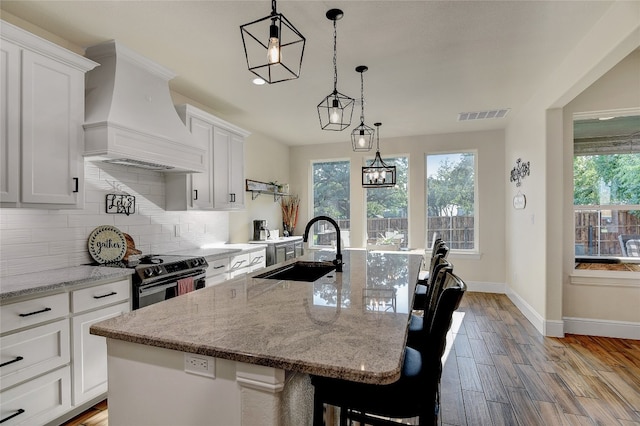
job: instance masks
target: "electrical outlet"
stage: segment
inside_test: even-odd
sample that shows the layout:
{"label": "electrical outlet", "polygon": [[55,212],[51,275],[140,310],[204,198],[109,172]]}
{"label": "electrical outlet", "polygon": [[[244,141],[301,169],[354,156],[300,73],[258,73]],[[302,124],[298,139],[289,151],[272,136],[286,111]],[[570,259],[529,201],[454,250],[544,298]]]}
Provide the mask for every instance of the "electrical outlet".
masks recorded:
{"label": "electrical outlet", "polygon": [[214,358],[202,355],[184,353],[184,368],[187,373],[199,375],[212,378],[215,378],[215,360]]}

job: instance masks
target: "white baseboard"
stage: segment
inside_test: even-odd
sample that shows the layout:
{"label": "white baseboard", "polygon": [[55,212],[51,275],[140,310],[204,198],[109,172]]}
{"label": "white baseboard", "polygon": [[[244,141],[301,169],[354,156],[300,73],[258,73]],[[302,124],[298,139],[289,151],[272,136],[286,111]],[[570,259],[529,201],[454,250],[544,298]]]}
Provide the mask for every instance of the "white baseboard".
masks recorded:
{"label": "white baseboard", "polygon": [[565,333],[572,334],[608,337],[640,340],[640,323],[606,320],[582,318],[563,317],[563,320],[546,320],[521,297],[504,283],[484,282],[467,282],[468,287],[468,291],[479,292],[506,294],[514,304],[529,321],[542,335],[550,337],[564,337]]}
{"label": "white baseboard", "polygon": [[565,333],[582,335],[599,336],[614,338],[633,339],[640,340],[640,323],[618,321],[595,319],[582,318],[564,317],[563,320]]}

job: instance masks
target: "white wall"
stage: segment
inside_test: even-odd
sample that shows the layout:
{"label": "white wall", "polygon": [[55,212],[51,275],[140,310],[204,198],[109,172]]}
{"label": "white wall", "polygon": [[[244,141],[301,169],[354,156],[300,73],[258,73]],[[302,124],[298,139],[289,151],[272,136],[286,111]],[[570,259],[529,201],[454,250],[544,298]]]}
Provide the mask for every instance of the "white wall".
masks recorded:
{"label": "white wall", "polygon": [[[504,188],[508,177],[504,165],[504,135],[502,131],[487,131],[438,135],[427,135],[399,138],[380,138],[381,154],[388,157],[405,155],[409,157],[409,248],[425,248],[425,196],[426,192],[425,157],[426,153],[438,153],[462,150],[477,150],[478,159],[479,211],[479,257],[450,255],[456,272],[467,281],[502,287],[505,282],[504,269]],[[353,153],[350,142],[340,144],[301,146],[291,147],[291,189],[301,196],[301,209],[297,233],[301,233],[310,217],[312,197],[310,183],[311,160],[344,159],[351,161],[351,228],[350,241],[352,247],[363,247],[365,239],[366,215],[365,208],[365,192],[361,185],[361,167],[366,154],[368,162],[375,153]]]}
{"label": "white wall", "polygon": [[510,287],[508,292],[516,304],[528,318],[544,335],[563,335],[563,312],[562,289],[564,280],[563,265],[569,262],[567,257],[569,242],[563,237],[566,224],[560,224],[564,214],[566,197],[571,197],[563,184],[565,157],[562,108],[636,48],[640,42],[640,2],[614,2],[609,10],[557,69],[549,70],[549,79],[525,106],[515,114],[506,131],[506,167],[512,168],[517,158],[531,162],[531,176],[525,179],[521,190],[527,197],[527,209],[515,211],[509,201],[517,191],[511,183],[506,189],[506,276]]}

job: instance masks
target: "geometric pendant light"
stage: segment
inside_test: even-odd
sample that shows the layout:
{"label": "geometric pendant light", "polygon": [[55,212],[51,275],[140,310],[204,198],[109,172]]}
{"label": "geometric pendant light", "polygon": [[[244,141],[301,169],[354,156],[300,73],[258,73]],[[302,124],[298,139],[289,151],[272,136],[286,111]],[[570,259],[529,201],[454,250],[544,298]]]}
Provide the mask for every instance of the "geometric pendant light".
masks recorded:
{"label": "geometric pendant light", "polygon": [[379,127],[382,123],[373,123],[377,128],[377,151],[374,159],[370,165],[362,167],[362,187],[369,188],[392,187],[396,185],[396,166],[390,166],[385,163],[380,156],[379,143]]}
{"label": "geometric pendant light", "polygon": [[364,96],[363,73],[367,71],[368,67],[360,64],[355,70],[361,74],[361,114],[360,118],[361,122],[351,133],[352,147],[354,152],[366,152],[372,150],[373,141],[373,137],[375,133],[375,130],[364,123]]}
{"label": "geometric pendant light", "polygon": [[337,35],[336,22],[343,17],[343,12],[339,9],[331,9],[326,14],[327,19],[332,20],[334,28],[334,46],[333,55],[334,77],[334,83],[333,92],[320,102],[317,107],[321,128],[324,130],[341,131],[350,126],[355,102],[352,98],[338,92],[337,87]]}
{"label": "geometric pendant light", "polygon": [[271,0],[272,10],[270,15],[252,22],[240,26],[243,43],[248,69],[254,74],[270,84],[299,78],[306,39],[285,16],[276,12],[276,0]]}

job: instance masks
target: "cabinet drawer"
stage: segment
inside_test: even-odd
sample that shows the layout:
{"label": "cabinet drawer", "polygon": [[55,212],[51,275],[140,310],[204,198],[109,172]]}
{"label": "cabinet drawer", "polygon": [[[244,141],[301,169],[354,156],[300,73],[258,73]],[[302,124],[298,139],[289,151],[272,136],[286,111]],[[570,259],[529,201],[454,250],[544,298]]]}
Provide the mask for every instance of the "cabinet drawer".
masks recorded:
{"label": "cabinet drawer", "polygon": [[231,279],[236,276],[249,271],[248,267],[250,262],[250,256],[247,252],[246,254],[242,254],[231,257],[230,262],[229,271],[229,275]]}
{"label": "cabinet drawer", "polygon": [[266,250],[263,250],[250,253],[250,264],[249,262],[250,271],[252,272],[266,267]]}
{"label": "cabinet drawer", "polygon": [[0,338],[0,371],[1,387],[4,389],[48,371],[52,370],[69,362],[70,356],[69,323],[67,318],[55,322],[9,335]]}
{"label": "cabinet drawer", "polygon": [[206,277],[211,277],[227,273],[230,265],[230,261],[228,257],[217,259],[216,260],[208,261],[209,265],[206,272]]}
{"label": "cabinet drawer", "polygon": [[104,284],[97,286],[75,291],[72,292],[72,312],[76,313],[108,305],[130,299],[131,282],[127,279],[111,283]]}
{"label": "cabinet drawer", "polygon": [[63,317],[69,315],[69,297],[67,293],[58,294],[29,300],[12,304],[2,305],[0,313],[1,322],[0,329],[2,333],[33,325]]}
{"label": "cabinet drawer", "polygon": [[44,424],[55,419],[70,410],[70,370],[67,366],[0,393],[0,420],[4,426],[23,424],[31,425]]}

